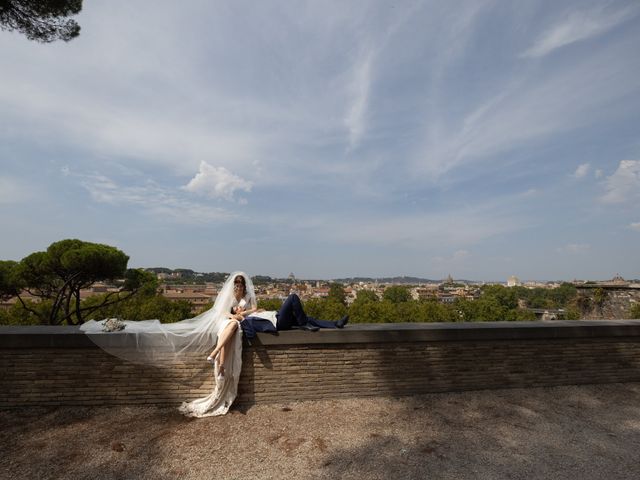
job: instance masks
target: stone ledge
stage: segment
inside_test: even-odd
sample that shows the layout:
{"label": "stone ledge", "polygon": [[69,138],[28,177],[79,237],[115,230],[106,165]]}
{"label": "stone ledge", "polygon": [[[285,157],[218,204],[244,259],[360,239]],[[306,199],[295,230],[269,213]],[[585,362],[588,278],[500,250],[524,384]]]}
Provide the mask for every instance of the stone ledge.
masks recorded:
{"label": "stone ledge", "polygon": [[[640,337],[640,320],[579,320],[581,321],[491,322],[359,324],[349,325],[342,330],[325,329],[315,332],[293,330],[280,332],[276,335],[260,333],[251,343],[255,345],[293,345],[384,343],[507,340],[625,337]],[[96,345],[76,326],[0,326],[0,348],[11,349],[44,348],[92,348]],[[115,336],[127,336],[126,332],[108,334]]]}

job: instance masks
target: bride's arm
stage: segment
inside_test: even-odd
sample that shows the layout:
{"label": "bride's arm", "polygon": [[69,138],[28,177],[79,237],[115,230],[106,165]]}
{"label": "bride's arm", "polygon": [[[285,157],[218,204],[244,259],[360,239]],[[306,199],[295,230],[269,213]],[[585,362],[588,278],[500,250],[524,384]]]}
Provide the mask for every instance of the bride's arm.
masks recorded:
{"label": "bride's arm", "polygon": [[250,316],[251,314],[256,312],[259,311],[259,310],[255,304],[254,305],[252,301],[249,301],[252,303],[249,303],[250,307],[252,307],[248,309],[244,309],[241,311],[241,315],[244,317]]}

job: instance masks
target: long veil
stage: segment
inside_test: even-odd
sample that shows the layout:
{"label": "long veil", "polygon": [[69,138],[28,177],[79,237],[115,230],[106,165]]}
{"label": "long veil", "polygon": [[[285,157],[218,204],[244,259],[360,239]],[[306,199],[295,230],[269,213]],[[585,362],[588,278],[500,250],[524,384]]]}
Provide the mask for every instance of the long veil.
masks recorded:
{"label": "long veil", "polygon": [[[104,332],[102,322],[91,320],[81,325],[80,329],[86,333],[93,342],[108,353],[134,363],[149,364],[161,367],[184,361],[187,354],[211,352],[221,329],[227,324],[228,314],[234,302],[233,280],[239,275],[244,277],[248,296],[252,304],[256,305],[255,289],[251,280],[244,272],[237,271],[230,274],[219,293],[212,308],[198,316],[173,323],[162,324],[158,319],[138,321],[124,321],[125,329],[118,332]],[[242,342],[235,342],[241,347]]]}

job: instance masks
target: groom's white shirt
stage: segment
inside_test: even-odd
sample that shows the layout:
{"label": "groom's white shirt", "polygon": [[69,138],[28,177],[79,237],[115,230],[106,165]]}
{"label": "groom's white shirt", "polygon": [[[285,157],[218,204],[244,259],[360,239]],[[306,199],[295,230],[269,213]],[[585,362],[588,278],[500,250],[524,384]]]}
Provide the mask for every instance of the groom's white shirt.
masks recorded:
{"label": "groom's white shirt", "polygon": [[276,328],[277,324],[277,320],[276,316],[277,312],[275,311],[264,311],[260,312],[255,312],[248,316],[252,317],[256,317],[270,321]]}

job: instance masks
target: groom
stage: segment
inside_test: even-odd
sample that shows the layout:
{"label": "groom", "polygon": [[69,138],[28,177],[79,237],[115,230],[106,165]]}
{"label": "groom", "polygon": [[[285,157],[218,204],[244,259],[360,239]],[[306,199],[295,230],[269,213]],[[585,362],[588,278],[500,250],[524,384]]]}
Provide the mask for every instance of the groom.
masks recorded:
{"label": "groom", "polygon": [[282,330],[299,329],[311,331],[316,331],[320,328],[343,328],[348,322],[349,317],[346,315],[337,321],[320,320],[307,316],[303,309],[300,299],[297,294],[293,293],[288,296],[278,311],[257,311],[245,317],[241,324],[242,330],[248,339],[254,338],[257,332],[263,332],[274,333]]}

